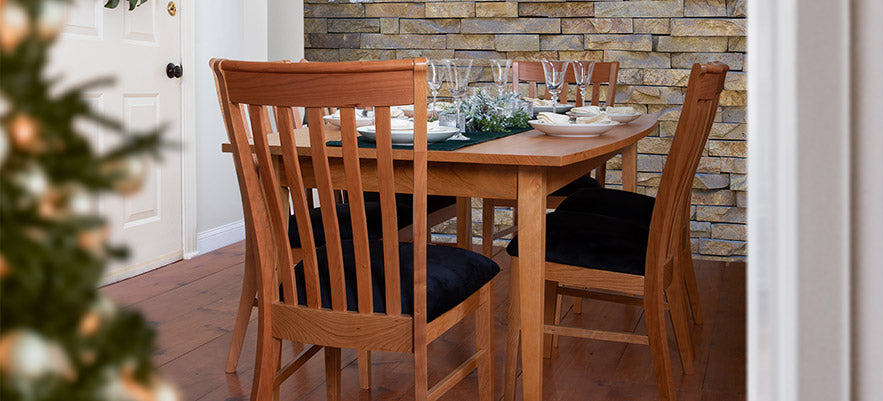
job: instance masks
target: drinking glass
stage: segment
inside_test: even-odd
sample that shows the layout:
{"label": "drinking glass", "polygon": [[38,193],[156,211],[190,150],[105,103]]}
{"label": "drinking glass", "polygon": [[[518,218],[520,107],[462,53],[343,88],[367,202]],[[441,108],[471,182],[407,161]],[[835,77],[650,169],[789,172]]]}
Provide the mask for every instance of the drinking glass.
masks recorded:
{"label": "drinking glass", "polygon": [[508,76],[512,61],[508,59],[492,59],[490,62],[492,66],[492,70],[494,81],[497,87],[498,92],[498,96],[503,94],[505,89],[504,88],[508,81]]}
{"label": "drinking glass", "polygon": [[580,91],[582,101],[584,106],[586,103],[586,90],[591,84],[591,79],[593,71],[594,63],[593,61],[583,61],[575,60],[572,61],[576,83]]}
{"label": "drinking glass", "polygon": [[445,60],[438,61],[434,60],[427,60],[427,83],[432,95],[431,115],[436,115],[437,111],[436,108],[436,104],[438,92],[444,81],[444,71],[447,69]]}
{"label": "drinking glass", "polygon": [[558,103],[558,97],[562,89],[565,78],[567,67],[570,63],[569,61],[542,60],[542,63],[544,71],[546,90],[551,93],[553,104],[553,113],[556,113],[556,106]]}
{"label": "drinking glass", "polygon": [[[457,121],[464,122],[461,118],[461,107],[463,98],[466,96],[471,73],[473,60],[471,59],[447,59],[447,66],[446,79],[450,85],[450,92],[455,100],[455,106],[457,114]],[[455,140],[469,140],[469,138],[462,134],[465,130],[465,124],[460,124],[460,133],[448,139]]]}

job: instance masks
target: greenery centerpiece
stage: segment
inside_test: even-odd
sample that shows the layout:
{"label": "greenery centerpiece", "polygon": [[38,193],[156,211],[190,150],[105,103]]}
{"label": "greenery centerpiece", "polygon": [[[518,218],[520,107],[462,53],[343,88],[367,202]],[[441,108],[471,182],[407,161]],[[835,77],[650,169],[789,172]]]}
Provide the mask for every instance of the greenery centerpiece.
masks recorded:
{"label": "greenery centerpiece", "polygon": [[474,94],[462,102],[461,110],[466,116],[466,130],[478,132],[498,132],[521,128],[528,128],[531,116],[517,105],[521,98],[514,92],[507,92],[493,97],[486,91],[480,88],[476,88]]}

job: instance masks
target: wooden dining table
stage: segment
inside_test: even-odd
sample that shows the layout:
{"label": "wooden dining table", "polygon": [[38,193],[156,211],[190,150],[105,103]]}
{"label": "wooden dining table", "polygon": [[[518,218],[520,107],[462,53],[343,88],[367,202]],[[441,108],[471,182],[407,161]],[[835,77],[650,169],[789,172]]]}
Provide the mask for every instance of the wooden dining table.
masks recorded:
{"label": "wooden dining table", "polygon": [[[600,136],[585,138],[552,137],[533,130],[449,151],[428,151],[428,194],[458,197],[458,222],[471,222],[470,197],[516,200],[518,209],[519,261],[518,277],[520,288],[518,297],[510,302],[519,302],[521,317],[522,373],[524,400],[542,400],[542,357],[543,323],[546,196],[590,171],[618,154],[622,154],[622,185],[624,190],[635,191],[637,175],[637,143],[657,127],[657,118],[653,115],[644,115],[630,123],[618,126]],[[397,193],[413,192],[412,168],[408,160],[412,158],[412,150],[393,149]],[[328,147],[334,188],[346,189],[341,147]],[[294,130],[299,156],[311,155],[308,128]],[[471,224],[457,224],[458,247],[471,248]],[[378,183],[372,180],[372,164],[363,160],[362,173],[364,190],[378,191]],[[305,184],[314,187],[313,170],[309,157],[300,157]],[[278,134],[270,134],[269,141],[271,154],[282,154]],[[338,140],[341,133],[326,125],[326,140]],[[376,158],[376,149],[361,148],[360,158]],[[224,153],[233,151],[229,143],[222,146]]]}

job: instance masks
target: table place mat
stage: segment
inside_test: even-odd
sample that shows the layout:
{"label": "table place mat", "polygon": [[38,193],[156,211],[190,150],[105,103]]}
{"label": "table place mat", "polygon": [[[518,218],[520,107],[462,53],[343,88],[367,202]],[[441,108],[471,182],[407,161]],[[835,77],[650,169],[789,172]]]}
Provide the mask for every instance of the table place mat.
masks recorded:
{"label": "table place mat", "polygon": [[[528,131],[534,129],[529,127],[527,128],[517,128],[501,132],[466,132],[464,135],[470,138],[469,140],[447,140],[443,142],[432,143],[428,143],[427,149],[431,151],[452,151],[464,147]],[[361,136],[357,138],[358,147],[363,148],[376,148],[376,144],[368,140]],[[413,145],[392,144],[394,149],[413,149]],[[339,141],[329,141],[325,144],[328,146],[341,147],[343,142]]]}

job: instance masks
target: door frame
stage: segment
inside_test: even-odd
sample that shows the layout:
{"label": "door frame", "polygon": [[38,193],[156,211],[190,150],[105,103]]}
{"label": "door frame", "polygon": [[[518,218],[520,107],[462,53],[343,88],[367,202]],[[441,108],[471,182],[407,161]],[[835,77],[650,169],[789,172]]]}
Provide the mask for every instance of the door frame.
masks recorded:
{"label": "door frame", "polygon": [[183,259],[190,259],[198,255],[197,244],[197,193],[196,189],[197,180],[196,129],[197,125],[195,81],[197,67],[195,57],[195,0],[179,0],[181,52],[181,63],[185,72],[182,77],[181,86],[181,139],[182,209],[182,215]]}

